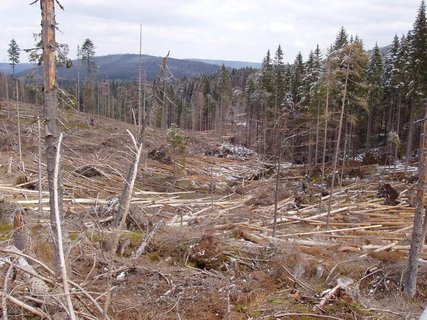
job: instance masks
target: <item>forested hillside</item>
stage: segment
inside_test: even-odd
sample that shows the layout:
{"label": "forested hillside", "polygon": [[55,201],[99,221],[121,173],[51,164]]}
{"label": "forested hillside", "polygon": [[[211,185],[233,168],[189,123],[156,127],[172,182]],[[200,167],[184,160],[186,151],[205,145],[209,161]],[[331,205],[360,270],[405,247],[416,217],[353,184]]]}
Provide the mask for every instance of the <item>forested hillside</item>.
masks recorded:
{"label": "forested hillside", "polygon": [[[329,158],[335,147],[340,126],[340,157],[387,163],[402,159],[410,160],[417,152],[420,141],[420,132],[424,98],[426,94],[426,62],[424,13],[420,10],[413,29],[403,36],[396,35],[389,46],[381,51],[379,47],[365,48],[362,40],[356,35],[349,35],[343,26],[339,31],[335,40],[325,53],[315,46],[306,59],[299,53],[291,64],[283,62],[283,52],[280,45],[272,51],[268,50],[260,69],[243,68],[239,69],[219,68],[213,65],[196,62],[168,59],[162,80],[161,98],[153,96],[151,83],[160,67],[160,58],[144,56],[142,77],[144,81],[142,88],[145,108],[153,108],[151,124],[165,129],[174,123],[187,130],[214,130],[219,137],[233,132],[238,142],[266,156],[276,156],[279,149],[283,150],[284,156],[298,162],[305,162],[316,165]],[[61,100],[64,106],[131,122],[138,103],[138,55],[113,55],[74,62],[73,68],[59,68],[58,75],[62,87],[61,92],[67,96]],[[21,78],[22,96],[29,102],[40,102],[41,85],[34,74]],[[4,76],[0,96],[5,97]],[[130,73],[135,80],[128,81]]]}
{"label": "forested hillside", "polygon": [[[135,54],[117,54],[115,55],[101,56],[93,57],[93,62],[96,67],[95,73],[98,80],[111,80],[134,81],[138,78],[138,71],[139,56]],[[175,59],[170,58],[168,65],[171,71],[176,78],[192,77],[204,74],[211,74],[217,71],[219,66],[214,64],[198,61]],[[74,60],[67,69],[64,65],[58,69],[58,77],[60,81],[75,82],[79,74],[82,78],[86,77],[88,73],[87,66],[80,60]],[[144,78],[150,81],[154,80],[158,72],[162,58],[158,57],[144,55],[142,58],[143,63],[142,67]],[[42,68],[37,66],[37,64],[18,64],[16,71],[18,77],[23,78],[32,73],[41,76],[42,72]],[[12,74],[12,68],[8,65],[4,65],[5,73]]]}

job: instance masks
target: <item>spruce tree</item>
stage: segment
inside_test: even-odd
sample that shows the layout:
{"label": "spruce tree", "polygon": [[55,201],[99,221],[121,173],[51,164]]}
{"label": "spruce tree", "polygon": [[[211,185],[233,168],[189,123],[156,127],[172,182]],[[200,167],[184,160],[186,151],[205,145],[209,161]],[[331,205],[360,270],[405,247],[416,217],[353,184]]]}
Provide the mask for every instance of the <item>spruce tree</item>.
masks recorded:
{"label": "spruce tree", "polygon": [[86,79],[83,91],[84,91],[83,98],[84,103],[82,107],[84,107],[82,111],[93,112],[95,109],[95,96],[94,91],[95,83],[95,73],[96,69],[95,58],[95,47],[93,42],[89,39],[85,39],[85,40],[81,47],[79,54],[81,58],[81,62],[85,65],[86,69]]}
{"label": "spruce tree", "polygon": [[302,107],[301,104],[303,98],[302,85],[303,87],[304,65],[303,58],[301,52],[299,52],[296,57],[294,63],[292,70],[291,89],[291,93],[293,105],[293,111],[296,112]]}
{"label": "spruce tree", "polygon": [[232,87],[229,73],[227,69],[223,63],[222,65],[219,74],[217,85],[217,100],[218,102],[215,114],[216,115],[215,124],[216,132],[222,137],[224,123],[228,118],[228,114],[230,110],[232,99]]}
{"label": "spruce tree", "polygon": [[303,97],[305,105],[311,110],[315,110],[318,104],[319,96],[320,84],[319,82],[322,70],[322,59],[320,50],[317,44],[316,50],[310,52],[308,59],[304,66],[303,85]]}
{"label": "spruce tree", "polygon": [[14,76],[15,73],[15,67],[20,61],[20,50],[19,46],[15,40],[16,39],[13,39],[10,41],[9,48],[7,51],[9,60],[12,67],[12,72]]}
{"label": "spruce tree", "polygon": [[279,45],[276,51],[273,63],[273,74],[275,101],[275,107],[280,109],[284,99],[286,90],[285,87],[286,83],[285,82],[285,66],[283,60],[283,52],[281,46]]}
{"label": "spruce tree", "polygon": [[80,50],[80,54],[82,62],[83,63],[85,64],[87,73],[89,74],[93,73],[96,69],[95,58],[95,46],[92,40],[91,40],[87,38],[83,43]]}
{"label": "spruce tree", "polygon": [[380,49],[376,43],[375,46],[370,57],[369,64],[367,71],[368,99],[368,118],[366,138],[366,148],[368,151],[371,147],[371,139],[372,133],[377,133],[376,122],[377,124],[377,117],[381,112],[383,100],[383,83],[382,79],[383,75],[383,64]]}
{"label": "spruce tree", "polygon": [[348,35],[344,27],[342,26],[336,37],[336,39],[332,47],[333,52],[334,51],[339,50],[343,48],[349,43],[348,36]]}
{"label": "spruce tree", "polygon": [[427,94],[427,27],[426,14],[425,1],[422,0],[420,6],[411,36],[410,49],[409,55],[411,70],[413,74],[413,85],[411,89],[417,104],[419,107],[423,104],[423,100]]}

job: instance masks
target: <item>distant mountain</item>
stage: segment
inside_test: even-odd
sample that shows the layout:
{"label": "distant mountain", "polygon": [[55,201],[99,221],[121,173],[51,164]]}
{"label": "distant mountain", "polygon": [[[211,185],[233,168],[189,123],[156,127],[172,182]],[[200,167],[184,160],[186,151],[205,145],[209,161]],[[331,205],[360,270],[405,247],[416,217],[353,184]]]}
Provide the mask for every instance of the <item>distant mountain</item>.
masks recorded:
{"label": "distant mountain", "polygon": [[[125,80],[136,80],[138,76],[139,55],[135,54],[117,54],[113,55],[101,56],[95,58],[96,69],[96,79]],[[217,65],[205,63],[198,61],[183,60],[170,58],[168,60],[168,69],[173,76],[177,78],[192,77],[204,74],[212,74],[218,71],[219,67]],[[86,75],[86,69],[83,63],[74,59],[72,68],[58,68],[58,80],[76,80],[79,71],[82,80]],[[159,71],[160,65],[163,58],[145,55],[143,55],[142,62],[143,74],[149,80],[154,80]],[[16,74],[23,77],[29,70],[24,70]],[[41,74],[42,70],[39,66],[37,73]],[[30,64],[31,68],[34,66]]]}
{"label": "distant mountain", "polygon": [[[15,66],[15,73],[18,74],[29,70],[33,68],[34,66],[34,64],[28,63],[20,63],[16,65]],[[0,63],[0,72],[6,74],[11,74],[13,73],[12,66],[8,63]]]}
{"label": "distant mountain", "polygon": [[215,65],[222,66],[223,64],[227,67],[232,68],[243,68],[247,67],[256,68],[258,69],[261,68],[261,63],[251,62],[239,61],[221,60],[201,59],[186,59],[192,61],[196,61]]}

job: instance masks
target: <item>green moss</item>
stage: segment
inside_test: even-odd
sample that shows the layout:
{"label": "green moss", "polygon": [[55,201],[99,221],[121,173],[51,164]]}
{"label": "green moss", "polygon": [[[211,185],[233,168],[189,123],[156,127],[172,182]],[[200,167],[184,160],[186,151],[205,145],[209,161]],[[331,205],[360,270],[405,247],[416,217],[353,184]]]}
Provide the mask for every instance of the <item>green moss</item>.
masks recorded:
{"label": "green moss", "polygon": [[12,231],[13,229],[13,224],[0,224],[0,233],[8,233]]}
{"label": "green moss", "polygon": [[37,235],[42,232],[45,228],[42,224],[38,224],[34,225],[31,229],[31,231],[33,235]]}
{"label": "green moss", "polygon": [[5,241],[9,240],[11,232],[13,231],[13,224],[0,224],[0,241]]}
{"label": "green moss", "polygon": [[103,242],[106,238],[105,234],[100,232],[94,232],[86,231],[86,235],[91,242]]}
{"label": "green moss", "polygon": [[268,303],[271,304],[275,305],[283,303],[282,302],[279,298],[275,297],[269,297],[267,300]]}
{"label": "green moss", "polygon": [[149,257],[150,261],[155,262],[159,262],[161,259],[160,255],[156,252],[151,252],[149,255]]}
{"label": "green moss", "polygon": [[236,304],[235,307],[235,311],[241,313],[245,313],[246,311],[246,307],[242,304]]}
{"label": "green moss", "polygon": [[80,234],[76,233],[72,232],[74,233],[69,233],[69,239],[72,241],[76,241],[78,239],[79,235]]}
{"label": "green moss", "polygon": [[293,305],[292,306],[292,312],[301,313],[311,313],[312,311],[312,307],[309,305],[307,304],[297,303]]}
{"label": "green moss", "polygon": [[133,232],[128,232],[130,233],[125,233],[121,235],[120,239],[122,240],[129,239],[131,243],[130,246],[132,248],[138,247],[144,235],[143,233]]}
{"label": "green moss", "polygon": [[45,263],[53,265],[54,261],[54,250],[51,244],[48,242],[44,240],[40,239],[34,245],[34,251],[37,257],[38,258]]}

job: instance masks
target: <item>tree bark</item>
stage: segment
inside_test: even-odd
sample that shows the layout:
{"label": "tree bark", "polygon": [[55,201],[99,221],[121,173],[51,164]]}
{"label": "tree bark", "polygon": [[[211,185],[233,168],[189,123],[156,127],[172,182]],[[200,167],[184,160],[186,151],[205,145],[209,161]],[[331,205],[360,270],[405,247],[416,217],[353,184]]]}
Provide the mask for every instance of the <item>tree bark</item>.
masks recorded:
{"label": "tree bark", "polygon": [[340,117],[339,123],[338,134],[335,152],[333,165],[332,178],[330,190],[330,195],[328,203],[328,208],[326,222],[326,231],[329,227],[329,221],[331,210],[333,193],[335,184],[335,180],[340,146],[342,131],[343,122],[347,92],[350,68],[350,57],[351,53],[350,52],[348,59],[346,68],[345,81],[343,92]]}
{"label": "tree bark", "polygon": [[325,174],[325,164],[326,160],[327,142],[328,130],[329,106],[329,102],[330,76],[331,72],[330,67],[330,62],[328,57],[327,64],[327,74],[326,93],[325,114],[324,138],[323,145],[322,166],[322,185],[324,180]]}
{"label": "tree bark", "polygon": [[59,185],[58,184],[59,180],[60,166],[60,148],[62,140],[62,133],[61,133],[58,140],[57,145],[57,152],[55,161],[54,176],[54,190],[53,190],[55,206],[54,215],[57,228],[56,227],[57,235],[56,233],[57,241],[57,254],[59,257],[59,265],[63,286],[64,294],[67,305],[67,309],[70,320],[74,320],[76,319],[68,285],[68,281],[65,258],[64,253],[64,241],[62,232],[61,223],[62,218],[60,215],[58,196]]}
{"label": "tree bark", "polygon": [[278,140],[279,144],[279,145],[276,146],[276,150],[277,154],[276,153],[277,161],[277,172],[275,184],[275,194],[274,213],[272,235],[274,237],[276,236],[277,222],[278,203],[279,193],[281,165],[282,151],[281,139],[281,134],[277,135],[276,133],[276,137],[278,136],[277,142]]}
{"label": "tree bark", "polygon": [[407,139],[407,141],[406,156],[404,168],[404,173],[407,174],[407,172],[409,164],[412,154],[412,149],[414,130],[414,111],[413,104],[411,101],[410,106],[410,110],[409,127],[409,131]]}
{"label": "tree bark", "polygon": [[[51,226],[55,241],[56,265],[56,272],[60,276],[60,261],[58,251],[57,226],[55,215],[55,208],[58,207],[58,214],[63,222],[62,187],[60,171],[56,182],[54,174],[59,132],[57,124],[57,102],[56,75],[56,51],[55,30],[56,26],[55,17],[55,0],[41,0],[42,22],[43,55],[44,87],[44,113],[45,133],[44,133],[46,149],[47,173],[50,198],[50,216]],[[58,196],[55,200],[55,184],[58,185]]]}
{"label": "tree bark", "polygon": [[21,135],[21,131],[20,112],[19,93],[19,84],[17,79],[15,79],[16,100],[17,112],[18,135],[18,144],[19,158],[21,169],[24,173],[25,171],[25,166],[22,157],[22,150]]}
{"label": "tree bark", "polygon": [[416,294],[416,285],[418,266],[418,257],[425,240],[426,228],[427,226],[425,216],[425,187],[427,180],[427,120],[427,101],[425,104],[425,111],[423,131],[422,144],[419,167],[419,179],[417,185],[417,199],[414,217],[412,236],[408,264],[408,271],[405,286],[405,294],[412,297]]}

